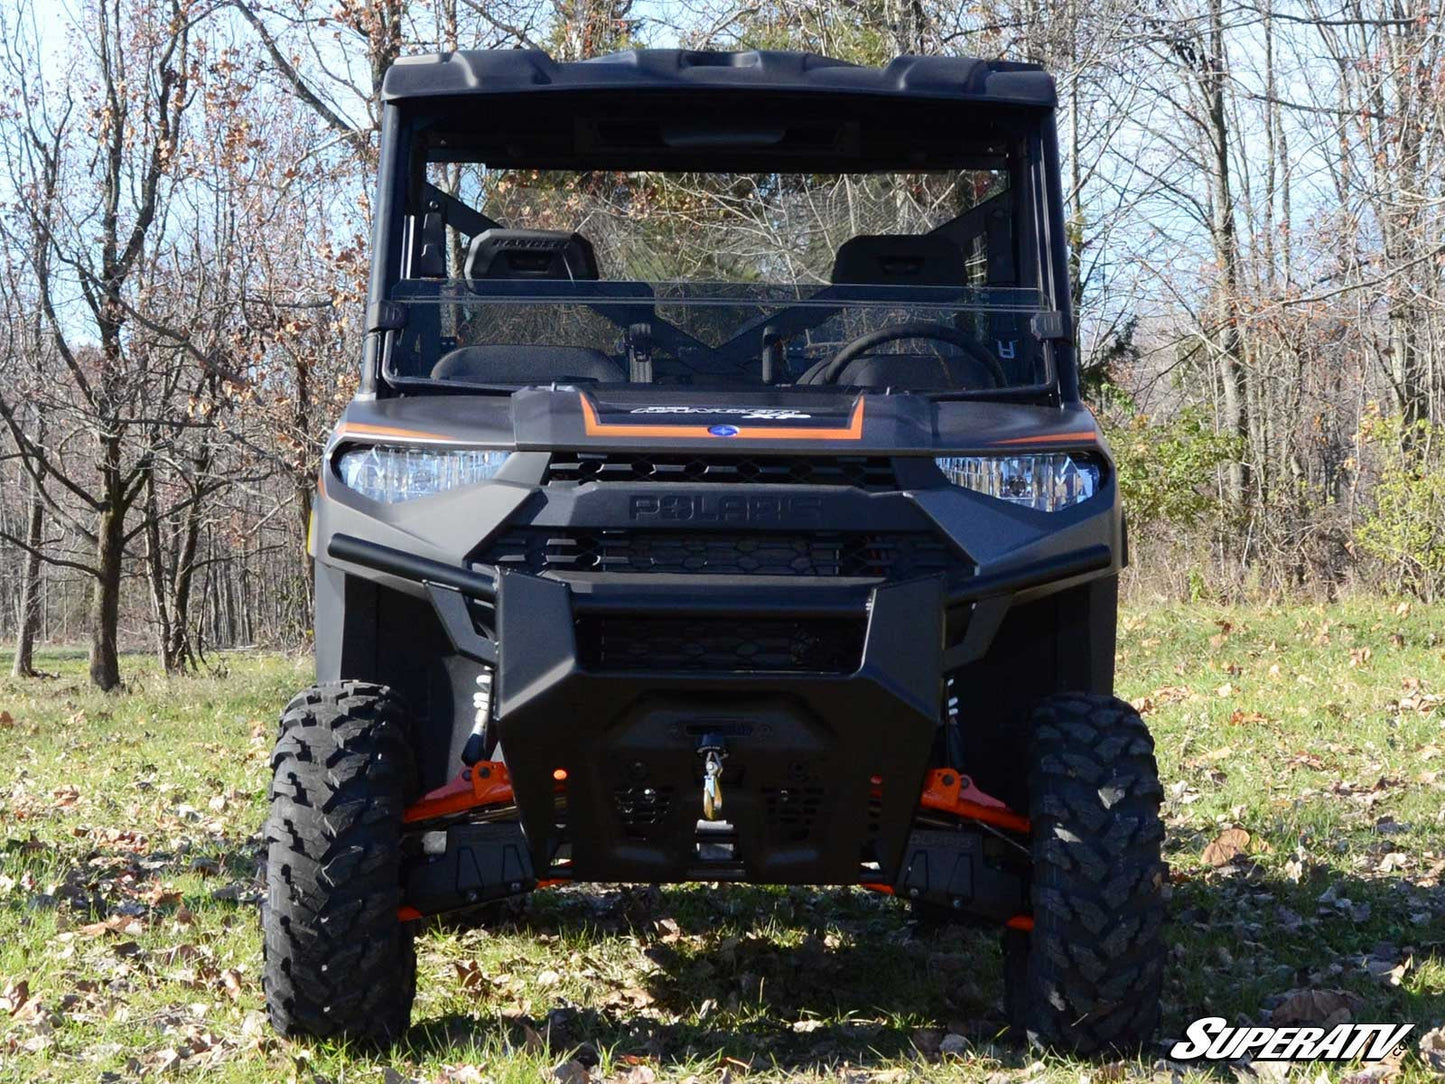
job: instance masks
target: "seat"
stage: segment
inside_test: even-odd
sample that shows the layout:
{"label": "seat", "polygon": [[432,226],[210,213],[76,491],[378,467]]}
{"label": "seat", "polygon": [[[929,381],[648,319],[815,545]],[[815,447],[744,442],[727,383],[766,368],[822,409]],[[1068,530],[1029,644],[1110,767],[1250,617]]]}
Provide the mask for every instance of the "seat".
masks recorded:
{"label": "seat", "polygon": [[456,348],[440,358],[432,370],[431,379],[504,384],[540,384],[578,380],[595,380],[601,382],[625,382],[627,378],[623,368],[606,354],[590,348],[567,346],[498,344],[478,344]]}
{"label": "seat", "polygon": [[831,277],[832,284],[861,284],[915,286],[960,286],[965,282],[963,253],[952,241],[935,234],[917,235],[860,235],[847,240],[837,251]]}

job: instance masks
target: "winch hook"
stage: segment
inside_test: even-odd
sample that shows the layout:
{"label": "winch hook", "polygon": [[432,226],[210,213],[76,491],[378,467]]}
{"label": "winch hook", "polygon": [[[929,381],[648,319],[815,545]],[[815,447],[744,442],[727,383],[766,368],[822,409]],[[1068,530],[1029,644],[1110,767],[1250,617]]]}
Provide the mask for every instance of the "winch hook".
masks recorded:
{"label": "winch hook", "polygon": [[721,779],[723,771],[723,762],[726,758],[727,752],[722,738],[717,735],[705,735],[699,745],[698,754],[704,758],[704,768],[702,801],[704,817],[710,821],[717,820],[723,806]]}

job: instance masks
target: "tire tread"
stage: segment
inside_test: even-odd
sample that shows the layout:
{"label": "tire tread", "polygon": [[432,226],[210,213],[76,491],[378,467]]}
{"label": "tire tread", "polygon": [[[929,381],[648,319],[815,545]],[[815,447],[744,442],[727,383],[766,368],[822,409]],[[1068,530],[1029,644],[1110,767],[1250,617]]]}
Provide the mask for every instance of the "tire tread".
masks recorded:
{"label": "tire tread", "polygon": [[1048,698],[1034,711],[1030,776],[1034,927],[1028,937],[1005,937],[1010,1013],[1032,1043],[1080,1054],[1133,1051],[1150,1039],[1158,1025],[1165,948],[1162,933],[1165,866],[1161,858],[1163,828],[1158,811],[1162,795],[1152,739],[1144,722],[1128,704],[1109,696],[1075,693]]}
{"label": "tire tread", "polygon": [[262,911],[265,997],[273,1026],[286,1036],[345,1039],[376,1045],[391,1043],[406,1030],[415,989],[415,958],[411,926],[398,921],[402,811],[415,779],[403,705],[388,688],[361,682],[341,682],[315,686],[292,699],[283,713],[271,761],[273,777],[266,828],[268,888]]}

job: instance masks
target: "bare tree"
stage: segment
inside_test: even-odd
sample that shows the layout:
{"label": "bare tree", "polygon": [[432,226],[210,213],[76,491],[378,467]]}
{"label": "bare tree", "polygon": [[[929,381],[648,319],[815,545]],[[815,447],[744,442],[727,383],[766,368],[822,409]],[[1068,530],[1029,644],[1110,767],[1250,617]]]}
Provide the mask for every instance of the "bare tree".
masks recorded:
{"label": "bare tree", "polygon": [[[92,577],[90,675],[97,687],[111,690],[120,684],[117,640],[124,554],[137,528],[127,521],[154,464],[145,408],[157,400],[157,374],[144,359],[132,356],[127,339],[127,291],[144,259],[148,240],[163,213],[192,91],[191,29],[195,12],[182,0],[171,0],[158,20],[143,18],[122,0],[100,0],[84,12],[88,58],[99,77],[95,85],[47,82],[38,69],[43,62],[40,48],[12,47],[4,57],[4,72],[24,105],[3,133],[20,191],[66,190],[65,202],[25,200],[8,238],[30,253],[30,268],[66,385],[55,404],[73,423],[89,449],[85,458],[59,451],[24,425],[13,388],[0,389],[0,413],[11,432],[27,474],[49,509],[89,543],[89,555],[64,562]],[[80,313],[97,342],[93,349],[76,344]],[[79,313],[69,304],[70,289],[80,295]],[[32,554],[37,549],[11,538]]]}

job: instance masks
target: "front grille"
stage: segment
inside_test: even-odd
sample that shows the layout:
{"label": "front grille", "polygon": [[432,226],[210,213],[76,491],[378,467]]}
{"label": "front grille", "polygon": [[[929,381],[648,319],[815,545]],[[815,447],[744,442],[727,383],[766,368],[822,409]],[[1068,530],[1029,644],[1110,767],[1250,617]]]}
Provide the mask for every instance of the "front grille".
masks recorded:
{"label": "front grille", "polygon": [[667,786],[622,785],[614,788],[614,803],[618,818],[629,835],[645,837],[650,829],[665,826],[672,807],[674,788]]}
{"label": "front grille", "polygon": [[864,635],[863,619],[717,618],[611,615],[579,617],[577,631],[579,655],[584,668],[603,671],[634,671],[641,670],[731,672],[737,671],[850,673],[860,665]]}
{"label": "front grille", "polygon": [[898,488],[892,461],[885,457],[853,456],[816,457],[794,456],[720,456],[633,454],[576,451],[553,453],[545,480],[548,485],[555,482],[595,482],[722,483],[851,486],[868,490],[889,490]]}
{"label": "front grille", "polygon": [[535,574],[600,572],[627,574],[664,573],[695,575],[741,575],[868,578],[897,580],[952,571],[959,563],[944,540],[927,532],[858,532],[852,531],[764,532],[548,529],[528,527],[505,532],[488,544],[478,556],[479,562]]}

